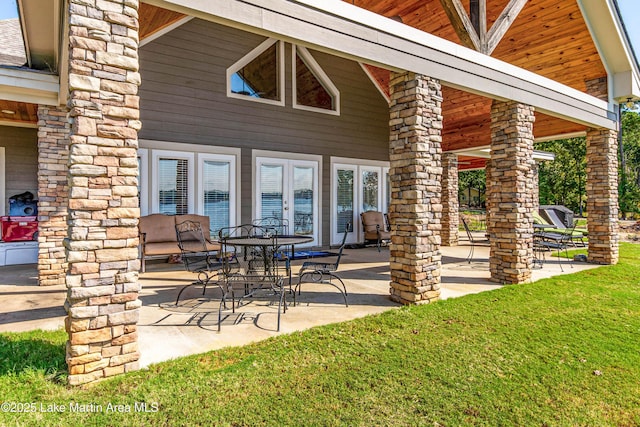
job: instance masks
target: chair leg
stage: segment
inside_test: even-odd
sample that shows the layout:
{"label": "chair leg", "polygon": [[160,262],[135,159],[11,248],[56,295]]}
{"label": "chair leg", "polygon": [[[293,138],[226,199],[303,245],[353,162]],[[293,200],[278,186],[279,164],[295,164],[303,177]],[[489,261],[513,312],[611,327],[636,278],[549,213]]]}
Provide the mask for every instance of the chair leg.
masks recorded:
{"label": "chair leg", "polygon": [[332,273],[328,273],[328,275],[331,278],[334,278],[340,282],[342,286],[341,290],[340,287],[330,281],[332,280],[330,279],[329,282],[324,282],[333,286],[341,292],[345,302],[345,304],[348,308],[347,296],[347,292],[346,287],[344,283],[341,278]]}
{"label": "chair leg", "polygon": [[[321,273],[314,271],[303,272],[299,277],[299,281],[294,290],[294,307],[296,304],[296,290],[299,296],[300,295],[301,289],[301,284],[304,277],[309,274],[320,274],[319,279],[313,281],[317,283],[321,283],[330,285],[336,288],[342,295],[346,306],[348,307],[347,294],[346,286],[341,278],[334,274],[329,272]],[[339,281],[342,286],[342,288],[336,284],[331,281],[331,278],[334,278]],[[324,279],[325,275],[329,277],[329,280]]]}
{"label": "chair leg", "polygon": [[468,262],[470,264],[472,260],[474,252],[474,244],[475,243],[471,242],[471,246],[470,251],[466,259]]}

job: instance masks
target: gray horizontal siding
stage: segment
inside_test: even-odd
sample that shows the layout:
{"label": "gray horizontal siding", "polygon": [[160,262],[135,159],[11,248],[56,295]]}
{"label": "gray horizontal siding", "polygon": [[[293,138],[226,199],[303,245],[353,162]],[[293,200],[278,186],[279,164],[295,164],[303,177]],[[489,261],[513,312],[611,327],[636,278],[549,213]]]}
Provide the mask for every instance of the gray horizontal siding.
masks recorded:
{"label": "gray horizontal siding", "polygon": [[145,139],[242,148],[241,172],[242,186],[241,202],[242,221],[250,221],[252,202],[252,180],[251,149],[322,155],[323,242],[329,242],[330,196],[330,156],[336,156],[388,161],[388,105],[357,63],[311,50],[313,56],[340,91],[341,101],[341,116],[336,116],[293,109],[291,97],[291,45],[286,44],[285,63],[286,71],[285,106],[277,106],[226,97],[226,69],[263,41],[264,37],[200,20],[194,19],[186,24],[140,48],[142,84],[140,90],[141,119],[143,124],[139,137]]}

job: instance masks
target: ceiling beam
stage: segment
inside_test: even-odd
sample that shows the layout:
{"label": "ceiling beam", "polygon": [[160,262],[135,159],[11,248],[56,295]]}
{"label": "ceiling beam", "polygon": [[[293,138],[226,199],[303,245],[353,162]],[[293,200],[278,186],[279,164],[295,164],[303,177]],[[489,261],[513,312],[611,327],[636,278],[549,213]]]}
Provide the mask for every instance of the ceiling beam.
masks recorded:
{"label": "ceiling beam", "polygon": [[486,33],[485,42],[483,45],[484,54],[490,55],[495,49],[517,17],[526,4],[528,0],[511,0],[493,24],[490,30]]}
{"label": "ceiling beam", "polygon": [[440,0],[442,6],[450,20],[455,31],[464,46],[477,51],[481,51],[482,46],[479,34],[476,30],[472,21],[467,14],[460,0]]}
{"label": "ceiling beam", "polygon": [[460,0],[439,0],[449,18],[456,33],[465,46],[490,56],[526,4],[528,0],[511,0],[493,24],[490,30],[487,31],[487,5],[486,0],[470,0],[470,17],[467,13]]}

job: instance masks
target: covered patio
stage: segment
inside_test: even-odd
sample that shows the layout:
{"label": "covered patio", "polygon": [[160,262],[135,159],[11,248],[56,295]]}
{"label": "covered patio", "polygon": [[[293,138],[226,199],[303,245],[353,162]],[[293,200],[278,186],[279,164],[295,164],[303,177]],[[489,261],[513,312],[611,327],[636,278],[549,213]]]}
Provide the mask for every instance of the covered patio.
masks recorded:
{"label": "covered patio", "polygon": [[[363,303],[351,302],[356,307],[373,307],[372,312],[399,304],[423,304],[480,287],[525,283],[536,277],[533,260],[533,212],[537,204],[534,153],[535,140],[580,135],[587,140],[589,235],[588,259],[595,264],[615,264],[618,259],[617,214],[617,110],[619,102],[638,97],[640,74],[612,1],[558,3],[552,0],[473,1],[464,6],[460,0],[340,2],[276,1],[107,0],[70,2],[22,2],[23,34],[31,43],[26,66],[0,72],[0,104],[7,115],[0,131],[0,164],[6,164],[7,196],[30,189],[38,195],[39,242],[30,242],[38,257],[37,284],[67,289],[63,304],[67,311],[69,383],[76,385],[134,370],[155,356],[145,343],[158,341],[166,348],[192,348],[188,340],[168,347],[164,338],[146,341],[146,332],[185,327],[207,332],[207,316],[167,309],[178,284],[157,270],[141,274],[139,218],[153,214],[200,214],[216,221],[213,231],[273,216],[290,220],[294,232],[312,237],[310,246],[329,247],[354,223],[349,243],[361,242],[360,212],[374,210],[389,214],[391,241],[388,251],[364,257],[380,263],[361,269],[348,261],[340,268]],[[469,149],[487,150],[487,231],[491,245],[480,264],[470,269],[458,251],[458,171]],[[308,316],[337,320],[335,313],[352,311],[336,305],[326,315]],[[288,320],[313,307],[297,307],[285,315]],[[251,327],[259,334],[271,334],[244,321],[229,327]],[[47,310],[25,300],[35,316]],[[55,37],[35,38],[45,29]],[[303,314],[299,324],[311,325]]]}
{"label": "covered patio", "polygon": [[[142,305],[138,327],[138,340],[141,356],[141,367],[168,359],[262,340],[284,333],[290,333],[321,325],[345,321],[402,307],[389,299],[389,283],[390,273],[387,247],[380,252],[374,247],[360,249],[347,249],[338,273],[347,285],[349,307],[345,307],[339,294],[330,286],[310,284],[305,286],[298,305],[289,309],[282,319],[281,332],[275,332],[276,309],[262,302],[251,303],[239,310],[237,316],[232,316],[230,310],[226,310],[221,332],[217,333],[217,313],[219,301],[217,291],[211,287],[203,297],[200,286],[188,291],[179,305],[175,306],[175,298],[180,289],[195,277],[184,271],[181,264],[171,264],[161,261],[150,263],[148,271],[140,275]],[[6,302],[0,309],[0,332],[35,330],[64,328],[66,288],[62,285],[43,287],[37,286],[37,273],[35,264],[18,266],[0,267],[0,293]],[[460,246],[443,248],[443,270],[441,284],[441,298],[446,299],[496,289],[502,286],[490,281],[488,265],[489,247],[476,246],[474,260],[468,264],[466,257],[469,251],[468,243],[462,239]],[[564,272],[560,270],[560,262],[549,257],[542,268],[534,269],[532,280],[594,268],[593,264],[565,261]],[[303,261],[295,261],[293,266],[294,276]]]}

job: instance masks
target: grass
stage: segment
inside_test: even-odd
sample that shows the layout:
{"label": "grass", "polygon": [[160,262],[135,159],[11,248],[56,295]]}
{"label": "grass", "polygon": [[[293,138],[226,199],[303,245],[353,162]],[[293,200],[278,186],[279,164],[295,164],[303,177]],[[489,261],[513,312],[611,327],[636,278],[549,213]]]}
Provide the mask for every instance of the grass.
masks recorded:
{"label": "grass", "polygon": [[[365,318],[278,337],[252,345],[201,354],[166,362],[82,389],[65,387],[60,380],[64,364],[64,332],[41,332],[0,335],[0,390],[5,401],[34,402],[44,410],[56,404],[66,407],[65,413],[0,413],[0,425],[327,425],[428,425],[619,426],[640,425],[640,352],[637,344],[640,331],[640,284],[636,274],[640,265],[640,245],[622,244],[619,264],[578,273],[421,306],[408,307]],[[96,413],[69,413],[70,402],[95,405]],[[109,404],[131,405],[129,413],[108,412]],[[135,412],[135,402],[147,402],[149,412]]]}

